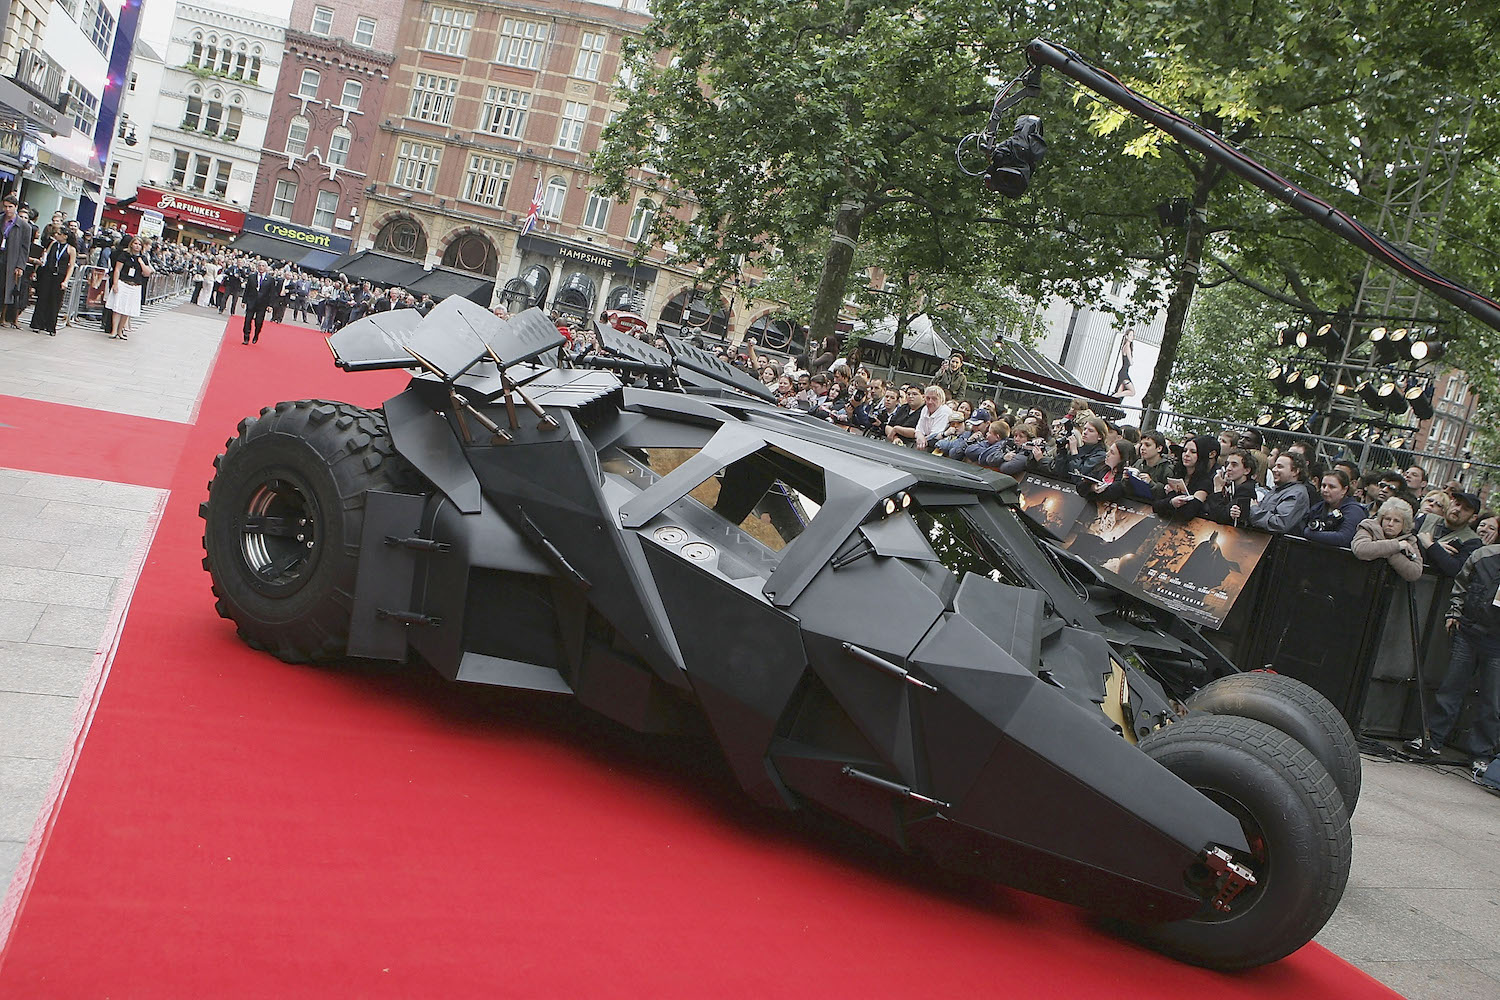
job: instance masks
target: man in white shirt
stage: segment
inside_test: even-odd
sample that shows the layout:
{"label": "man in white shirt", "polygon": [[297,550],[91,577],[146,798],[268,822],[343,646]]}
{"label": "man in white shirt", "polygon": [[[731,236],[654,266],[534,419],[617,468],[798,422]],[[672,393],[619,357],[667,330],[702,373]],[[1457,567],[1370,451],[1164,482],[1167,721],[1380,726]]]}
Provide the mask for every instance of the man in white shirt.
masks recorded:
{"label": "man in white shirt", "polygon": [[918,419],[913,440],[915,446],[918,450],[927,451],[931,446],[931,441],[936,439],[946,428],[953,415],[946,403],[946,392],[938,385],[929,385],[924,392],[925,405]]}

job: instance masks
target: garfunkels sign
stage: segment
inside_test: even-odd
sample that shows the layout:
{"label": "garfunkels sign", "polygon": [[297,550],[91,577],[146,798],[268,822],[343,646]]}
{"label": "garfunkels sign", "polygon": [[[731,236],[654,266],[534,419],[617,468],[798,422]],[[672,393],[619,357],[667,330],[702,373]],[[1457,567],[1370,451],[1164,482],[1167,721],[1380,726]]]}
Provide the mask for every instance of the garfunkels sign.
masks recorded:
{"label": "garfunkels sign", "polygon": [[310,249],[319,249],[341,254],[347,253],[351,245],[351,239],[315,230],[303,228],[283,221],[254,215],[246,215],[243,232],[262,234],[269,237],[297,244]]}
{"label": "garfunkels sign", "polygon": [[143,186],[138,189],[134,205],[136,209],[157,211],[168,217],[189,221],[205,227],[236,233],[240,232],[246,220],[243,212],[188,198],[172,192],[161,191]]}

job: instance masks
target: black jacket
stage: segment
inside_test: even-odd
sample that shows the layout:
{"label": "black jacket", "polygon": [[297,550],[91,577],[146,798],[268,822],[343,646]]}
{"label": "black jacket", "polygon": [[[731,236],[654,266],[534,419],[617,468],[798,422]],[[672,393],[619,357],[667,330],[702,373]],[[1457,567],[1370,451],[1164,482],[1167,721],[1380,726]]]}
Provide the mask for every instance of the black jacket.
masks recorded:
{"label": "black jacket", "polygon": [[258,291],[256,286],[257,280],[257,274],[247,275],[244,279],[244,287],[243,300],[247,309],[253,308],[259,305],[272,303],[280,294],[281,288],[281,279],[268,272],[260,282],[260,287]]}
{"label": "black jacket", "polygon": [[[1229,491],[1211,492],[1200,516],[1223,524],[1249,527],[1249,510],[1256,500],[1256,490],[1254,482],[1247,478]],[[1240,518],[1236,520],[1230,516],[1230,509],[1236,505],[1240,507]]]}
{"label": "black jacket", "polygon": [[1474,550],[1468,557],[1456,576],[1451,594],[1447,618],[1460,620],[1462,624],[1489,635],[1500,636],[1500,608],[1494,604],[1500,585],[1500,545],[1487,545]]}
{"label": "black jacket", "polygon": [[[1473,552],[1482,546],[1482,542],[1472,529],[1466,527],[1453,531],[1445,523],[1438,526],[1432,533],[1433,543],[1422,548],[1424,563],[1439,575],[1455,577]],[[1440,543],[1446,539],[1457,547],[1452,555]]]}

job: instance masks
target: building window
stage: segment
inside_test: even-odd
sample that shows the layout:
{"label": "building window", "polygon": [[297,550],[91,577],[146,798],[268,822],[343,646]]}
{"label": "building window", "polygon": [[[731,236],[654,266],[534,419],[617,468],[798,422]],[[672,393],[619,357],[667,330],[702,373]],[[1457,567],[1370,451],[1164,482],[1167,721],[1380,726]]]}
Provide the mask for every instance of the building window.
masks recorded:
{"label": "building window", "polygon": [[298,92],[298,97],[313,99],[317,98],[320,81],[320,72],[310,68],[304,70],[301,75]]}
{"label": "building window", "polygon": [[414,77],[411,102],[408,116],[419,120],[445,125],[451,122],[454,100],[459,84],[458,78],[418,72]]}
{"label": "building window", "polygon": [[325,37],[330,35],[334,18],[334,11],[330,8],[315,5],[310,28],[311,33]]}
{"label": "building window", "polygon": [[474,24],[475,16],[474,12],[451,8],[435,7],[431,10],[424,48],[433,52],[457,56],[466,56],[469,36]]}
{"label": "building window", "polygon": [[362,83],[355,80],[346,80],[340,102],[341,107],[348,110],[358,110],[362,94]]}
{"label": "building window", "polygon": [[203,105],[201,98],[196,96],[190,96],[187,100],[184,116],[180,127],[185,130],[197,130],[201,124]]}
{"label": "building window", "polygon": [[130,72],[128,87],[129,92],[135,93],[138,79],[138,74],[135,72]]}
{"label": "building window", "polygon": [[339,127],[334,130],[330,137],[327,160],[328,165],[342,166],[347,163],[352,137],[351,133],[347,128]]}
{"label": "building window", "polygon": [[171,183],[175,186],[181,187],[185,182],[189,158],[189,154],[183,150],[174,150],[174,163],[171,176]]}
{"label": "building window", "polygon": [[296,179],[278,179],[275,184],[270,214],[275,217],[290,220],[297,193],[298,186]]}
{"label": "building window", "polygon": [[212,188],[212,194],[216,197],[222,198],[226,195],[231,173],[231,165],[229,161],[219,159]]}
{"label": "building window", "polygon": [[114,35],[115,21],[113,14],[106,8],[101,0],[84,0],[82,12],[79,18],[79,28],[101,54],[108,56]]}
{"label": "building window", "polygon": [[501,207],[506,199],[513,168],[513,161],[474,153],[470,153],[462,196],[464,200],[495,207]]}
{"label": "building window", "polygon": [[588,114],[588,105],[580,102],[567,101],[564,106],[556,146],[569,151],[578,151],[581,147],[583,136]]}
{"label": "building window", "polygon": [[376,235],[373,246],[376,251],[392,253],[401,256],[420,260],[426,257],[427,245],[425,234],[420,225],[409,218],[403,217],[392,220],[384,225]]}
{"label": "building window", "polygon": [[372,47],[376,28],[376,20],[371,17],[358,17],[352,39],[353,44],[363,47]]}
{"label": "building window", "polygon": [[192,189],[201,192],[207,191],[208,179],[212,165],[212,158],[198,153],[194,159],[194,175],[191,184]]}
{"label": "building window", "polygon": [[203,128],[204,133],[217,136],[221,128],[223,113],[223,104],[218,101],[210,101],[206,106]]}
{"label": "building window", "polygon": [[610,199],[594,192],[590,192],[586,205],[582,223],[582,227],[598,230],[605,230],[611,205]]}
{"label": "building window", "polygon": [[519,139],[523,137],[526,117],[531,101],[530,92],[492,86],[486,89],[485,103],[480,125],[481,131],[507,138]]}
{"label": "building window", "polygon": [[557,221],[561,219],[568,188],[567,182],[562,176],[554,176],[548,181],[544,194],[540,214],[546,220]]}
{"label": "building window", "polygon": [[317,194],[312,224],[315,228],[332,229],[338,212],[339,195],[337,191],[329,190],[320,190]]}
{"label": "building window", "polygon": [[627,234],[627,240],[634,242],[640,242],[649,231],[657,206],[651,199],[643,198],[637,202],[631,218]]}
{"label": "building window", "polygon": [[121,163],[117,160],[111,164],[107,180],[106,189],[106,193],[114,193],[116,188]]}
{"label": "building window", "polygon": [[607,37],[604,33],[582,32],[582,38],[575,64],[573,76],[596,81]]}
{"label": "building window", "polygon": [[258,83],[261,67],[261,58],[259,54],[252,54],[250,61],[249,73],[246,78],[247,82],[254,84]]}
{"label": "building window", "polygon": [[232,56],[232,41],[227,38],[223,40],[220,56],[219,64],[217,68],[220,73],[225,75],[229,74]]}
{"label": "building window", "polygon": [[241,133],[243,113],[241,108],[235,107],[230,107],[226,114],[224,130],[221,137],[225,142],[235,142]]}
{"label": "building window", "polygon": [[309,119],[299,115],[293,118],[289,124],[285,151],[290,156],[302,156],[306,150],[309,133]]}
{"label": "building window", "polygon": [[401,141],[392,182],[396,186],[429,193],[434,189],[442,151],[441,147],[418,142]]}
{"label": "building window", "polygon": [[505,65],[534,70],[541,68],[543,52],[548,35],[548,25],[541,23],[505,18],[502,22],[496,61]]}
{"label": "building window", "polygon": [[70,78],[67,88],[68,99],[67,108],[78,131],[92,138],[97,122],[98,110],[98,99],[82,86],[77,79]]}

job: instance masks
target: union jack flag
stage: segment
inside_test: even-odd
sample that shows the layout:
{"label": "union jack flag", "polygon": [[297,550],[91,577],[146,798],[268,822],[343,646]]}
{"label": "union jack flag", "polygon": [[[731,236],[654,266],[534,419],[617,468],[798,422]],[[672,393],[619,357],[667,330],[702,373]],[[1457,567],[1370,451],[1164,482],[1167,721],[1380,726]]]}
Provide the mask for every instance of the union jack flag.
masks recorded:
{"label": "union jack flag", "polygon": [[536,190],[528,211],[525,223],[519,235],[524,236],[535,228],[542,206],[542,180],[539,176]]}

